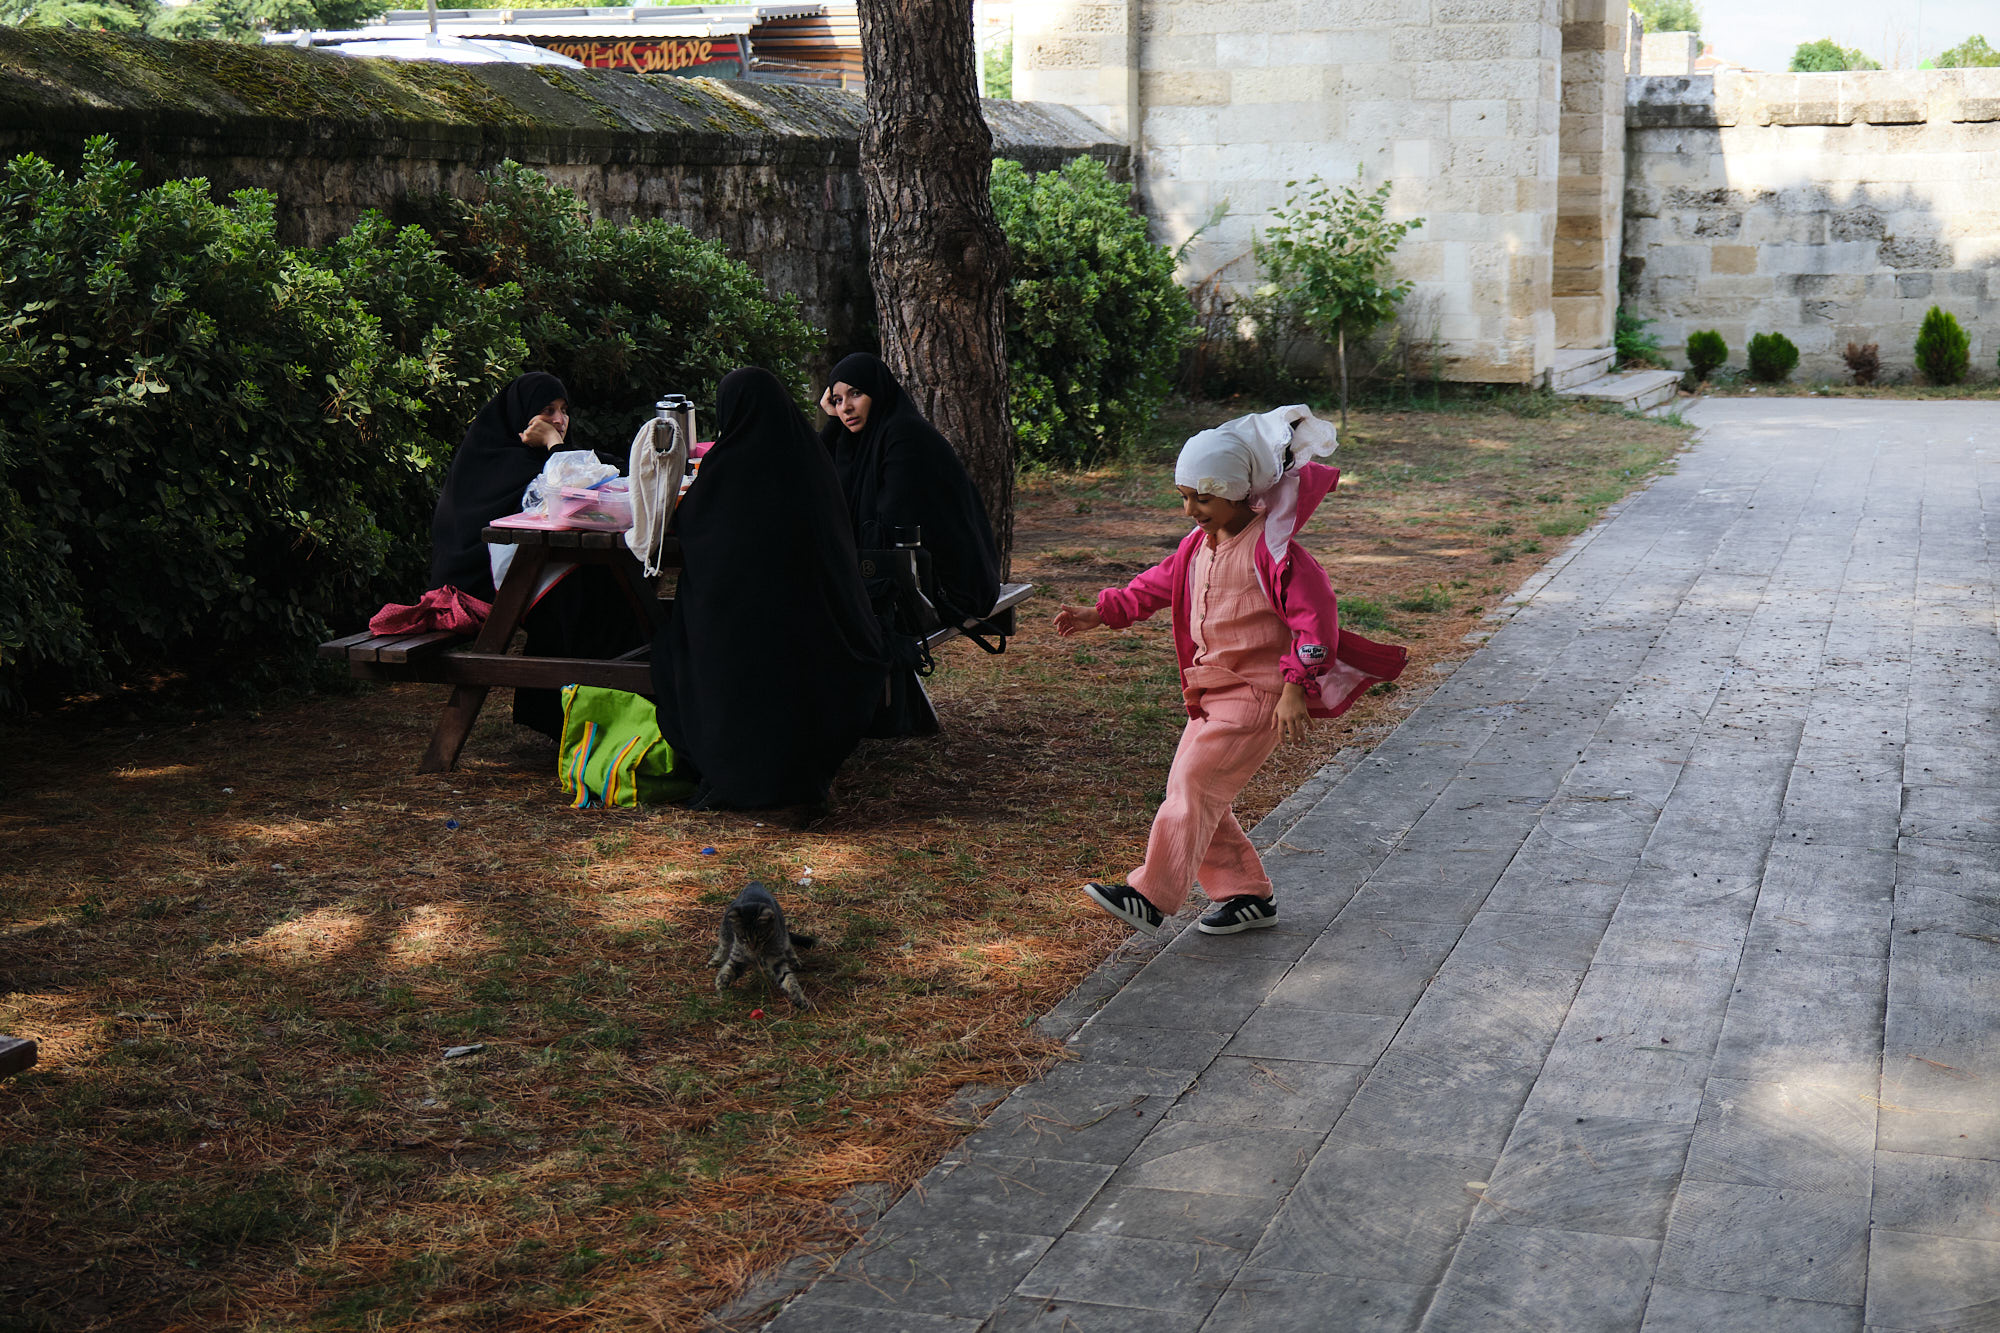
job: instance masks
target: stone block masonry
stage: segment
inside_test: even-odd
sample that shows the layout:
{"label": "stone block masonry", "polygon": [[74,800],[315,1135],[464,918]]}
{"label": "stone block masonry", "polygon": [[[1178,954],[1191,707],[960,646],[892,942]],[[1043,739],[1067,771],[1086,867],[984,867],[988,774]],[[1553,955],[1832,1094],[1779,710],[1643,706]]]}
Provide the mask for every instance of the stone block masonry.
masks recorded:
{"label": "stone block masonry", "polygon": [[1391,217],[1424,219],[1396,253],[1395,270],[1415,283],[1403,333],[1409,344],[1437,348],[1442,375],[1456,380],[1525,384],[1543,379],[1559,346],[1605,346],[1615,308],[1623,171],[1623,88],[1629,27],[1621,0],[1016,0],[1015,89],[1023,96],[1074,105],[1134,150],[1134,172],[1157,240],[1186,248],[1183,279],[1242,294],[1260,283],[1254,241],[1307,178],[1370,188],[1389,183]]}
{"label": "stone block masonry", "polygon": [[[805,319],[828,332],[830,353],[872,342],[873,300],[867,272],[867,221],[857,153],[866,110],[858,93],[548,67],[356,60],[328,53],[225,43],[174,43],[102,34],[0,27],[0,159],[32,151],[62,167],[75,166],[90,135],[110,135],[150,182],[204,176],[218,196],[249,186],[272,192],[282,240],[317,245],[345,232],[369,208],[392,212],[408,194],[476,191],[478,174],[511,157],[575,191],[594,215],[618,221],[657,218],[683,224],[750,265],[774,291],[798,296]],[[1079,155],[1096,155],[1120,177],[1129,175],[1127,150],[1067,107],[987,101],[998,153],[1043,171]]]}
{"label": "stone block masonry", "polygon": [[1910,371],[1918,325],[1934,303],[1955,314],[1971,337],[1974,370],[1992,373],[2000,339],[2000,69],[1825,74],[1734,74],[1631,78],[1627,82],[1623,273],[1628,302],[1653,321],[1663,348],[1678,359],[1689,332],[1713,328],[1723,335],[1738,366],[1751,333],[1782,332],[1801,348],[1801,378],[1844,378],[1846,344],[1875,342],[1888,372]]}

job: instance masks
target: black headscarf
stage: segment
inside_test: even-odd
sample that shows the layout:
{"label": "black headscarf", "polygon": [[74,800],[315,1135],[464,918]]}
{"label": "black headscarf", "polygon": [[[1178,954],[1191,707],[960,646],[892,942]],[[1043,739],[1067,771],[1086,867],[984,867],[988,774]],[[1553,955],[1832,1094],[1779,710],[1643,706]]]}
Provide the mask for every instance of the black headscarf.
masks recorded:
{"label": "black headscarf", "polygon": [[824,802],[830,780],[852,749],[880,701],[886,672],[879,629],[862,585],[854,542],[831,464],[781,382],[767,370],[745,367],[726,376],[717,390],[716,440],[674,518],[684,559],[672,615],[655,637],[653,673],[660,728],[666,741],[698,768],[712,806],[746,809]]}
{"label": "black headscarf", "polygon": [[999,563],[995,539],[978,491],[950,444],[928,421],[879,359],[864,352],[845,356],[833,369],[828,384],[844,383],[872,398],[868,419],[859,433],[848,432],[837,418],[822,429],[821,438],[834,462],[858,543],[866,549],[895,545],[896,528],[919,527],[923,547],[930,553],[937,589],[950,605],[944,609],[949,622],[986,615],[999,593]]}
{"label": "black headscarf", "polygon": [[559,378],[544,372],[531,372],[516,378],[478,412],[455,452],[437,502],[432,525],[433,553],[429,577],[430,588],[451,586],[488,601],[495,596],[488,551],[481,533],[496,518],[519,512],[523,492],[546,464],[550,451],[540,445],[524,444],[519,435],[548,404],[569,395]]}

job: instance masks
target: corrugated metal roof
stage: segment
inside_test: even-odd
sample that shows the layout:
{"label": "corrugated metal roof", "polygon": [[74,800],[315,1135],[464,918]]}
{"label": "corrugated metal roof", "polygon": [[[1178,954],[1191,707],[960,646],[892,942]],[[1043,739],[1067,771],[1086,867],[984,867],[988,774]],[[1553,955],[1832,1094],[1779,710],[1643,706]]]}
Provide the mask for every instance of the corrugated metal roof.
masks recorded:
{"label": "corrugated metal roof", "polygon": [[[438,9],[437,32],[462,37],[495,36],[594,39],[742,37],[763,21],[817,16],[825,12],[825,5],[815,3],[682,6],[571,7],[539,9]],[[266,42],[325,44],[430,31],[430,15],[428,10],[393,10],[357,29],[266,35]]]}

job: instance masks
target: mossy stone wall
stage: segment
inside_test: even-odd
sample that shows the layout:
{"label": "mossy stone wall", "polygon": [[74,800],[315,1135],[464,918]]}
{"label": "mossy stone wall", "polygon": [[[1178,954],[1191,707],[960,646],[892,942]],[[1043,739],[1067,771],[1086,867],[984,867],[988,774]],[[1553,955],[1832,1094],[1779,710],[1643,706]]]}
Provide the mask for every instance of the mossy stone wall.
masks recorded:
{"label": "mossy stone wall", "polygon": [[[809,320],[827,329],[835,353],[869,341],[874,309],[866,269],[867,225],[857,157],[865,110],[860,94],[745,83],[503,64],[467,66],[353,58],[312,50],[212,42],[177,42],[68,30],[0,28],[0,158],[33,151],[63,166],[75,165],[89,136],[109,134],[151,181],[203,176],[218,194],[253,186],[273,193],[282,236],[293,244],[319,244],[346,231],[368,208],[391,212],[408,194],[475,192],[478,173],[510,157],[575,190],[595,214],[616,220],[663,217],[721,242],[776,290],[798,295]],[[1127,178],[1128,153],[1082,116],[1064,107],[988,101],[997,151],[1040,171],[1081,154],[1096,156]]]}

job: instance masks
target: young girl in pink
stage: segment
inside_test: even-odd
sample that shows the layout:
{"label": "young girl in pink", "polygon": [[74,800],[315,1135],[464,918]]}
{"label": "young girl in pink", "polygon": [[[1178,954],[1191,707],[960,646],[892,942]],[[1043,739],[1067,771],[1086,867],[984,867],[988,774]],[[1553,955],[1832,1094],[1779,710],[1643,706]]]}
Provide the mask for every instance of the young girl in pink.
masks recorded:
{"label": "young girl in pink", "polygon": [[1230,934],[1276,923],[1271,879],[1231,809],[1235,796],[1280,742],[1304,739],[1309,718],[1339,716],[1368,686],[1400,675],[1408,652],[1339,630],[1335,595],[1320,564],[1292,538],[1338,481],[1337,470],[1308,459],[1335,451],[1335,430],[1301,405],[1234,420],[1190,438],[1176,462],[1175,481],[1194,528],[1171,556],[1121,589],[1104,589],[1093,607],[1062,606],[1054,624],[1064,637],[1103,625],[1117,630],[1170,605],[1187,721],[1141,864],[1123,884],[1091,882],[1084,891],[1096,905],[1149,935],[1181,907],[1197,880],[1214,907],[1196,923],[1205,934]]}

